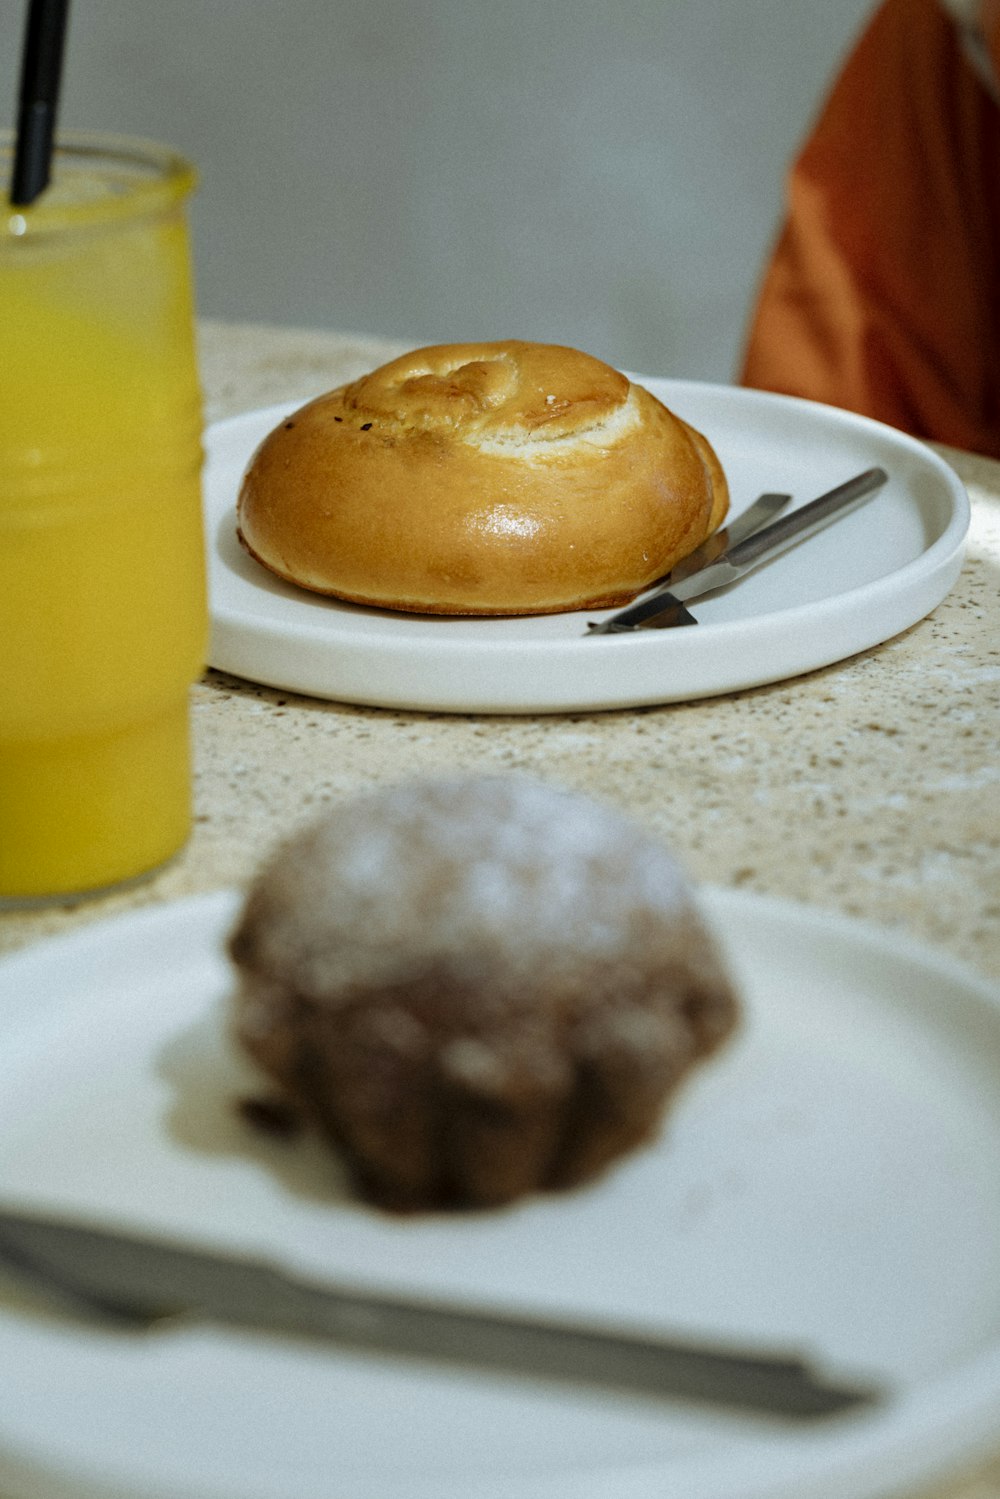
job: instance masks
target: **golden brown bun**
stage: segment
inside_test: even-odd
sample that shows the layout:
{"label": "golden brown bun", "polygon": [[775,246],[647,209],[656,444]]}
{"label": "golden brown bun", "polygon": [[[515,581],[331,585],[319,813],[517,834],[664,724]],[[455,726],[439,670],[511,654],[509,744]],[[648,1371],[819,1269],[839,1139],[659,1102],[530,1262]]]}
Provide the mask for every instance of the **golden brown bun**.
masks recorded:
{"label": "golden brown bun", "polygon": [[511,341],[421,348],[305,405],[265,439],[246,471],[238,501],[238,535],[249,552],[277,575],[308,589],[361,603],[421,613],[485,615],[542,613],[618,605],[663,575],[720,524],[729,506],[725,476],[708,441],[620,372],[584,353],[558,346]]}

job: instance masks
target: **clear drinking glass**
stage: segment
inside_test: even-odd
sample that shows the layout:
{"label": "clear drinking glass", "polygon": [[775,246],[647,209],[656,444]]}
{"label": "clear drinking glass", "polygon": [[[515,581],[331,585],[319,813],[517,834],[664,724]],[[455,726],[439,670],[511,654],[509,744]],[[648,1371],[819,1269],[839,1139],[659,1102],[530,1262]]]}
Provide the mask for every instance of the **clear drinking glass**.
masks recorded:
{"label": "clear drinking glass", "polygon": [[[104,136],[67,135],[58,142],[50,188],[27,210],[0,204],[0,905],[93,892],[151,871],[183,846],[191,825],[190,689],[205,660],[207,613],[201,495],[201,408],[196,363],[187,204],[196,179],[193,166],[165,147]],[[5,182],[10,180],[12,141],[0,155]]]}

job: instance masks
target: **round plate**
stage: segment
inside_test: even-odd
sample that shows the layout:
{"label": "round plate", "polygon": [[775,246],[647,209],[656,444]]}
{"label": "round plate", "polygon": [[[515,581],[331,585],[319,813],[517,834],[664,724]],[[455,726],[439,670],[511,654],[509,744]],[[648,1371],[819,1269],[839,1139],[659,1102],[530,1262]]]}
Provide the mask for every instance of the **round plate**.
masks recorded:
{"label": "round plate", "polygon": [[282,405],[230,419],[208,429],[205,486],[212,626],[210,665],[273,687],[374,706],[460,712],[529,713],[605,709],[695,699],[779,680],[830,664],[888,639],[926,615],[946,594],[960,571],[969,519],[968,498],[955,472],[928,447],[889,427],[834,408],[755,391],[634,376],[712,440],[729,478],[735,515],[764,491],[790,492],[798,505],[865,469],[880,464],[891,482],[860,509],[721,592],[691,604],[699,628],[644,631],[624,636],[587,636],[587,622],[612,611],[481,620],[400,614],[331,601],[286,584],[247,556],[235,537],[235,503],[242,474],[259,441],[294,407]]}
{"label": "round plate", "polygon": [[26,950],[0,964],[0,1199],[276,1257],[306,1272],[433,1295],[802,1349],[828,1370],[876,1379],[889,1393],[874,1409],[804,1425],[411,1363],[207,1327],[175,1325],[142,1337],[62,1317],[9,1284],[0,1291],[0,1368],[9,1371],[0,1408],[0,1493],[17,1499],[493,1499],[861,1499],[918,1488],[995,1445],[1000,1366],[1000,996],[951,961],[839,918],[740,892],[702,892],[745,999],[745,1021],[735,1042],[703,1068],[677,1100],[660,1139],[588,1189],[479,1215],[384,1218],[344,1192],[332,1157],[308,1137],[285,1143],[250,1131],[233,1107],[251,1078],[227,1042],[223,1012],[232,977],[222,952],[238,899],[225,891],[129,915]]}

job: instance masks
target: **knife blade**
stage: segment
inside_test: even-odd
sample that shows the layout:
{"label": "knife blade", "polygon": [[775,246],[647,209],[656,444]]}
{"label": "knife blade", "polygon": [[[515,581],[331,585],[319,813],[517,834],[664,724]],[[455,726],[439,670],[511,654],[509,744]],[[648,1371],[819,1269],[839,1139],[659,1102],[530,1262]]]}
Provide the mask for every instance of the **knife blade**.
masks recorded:
{"label": "knife blade", "polygon": [[[660,587],[674,590],[679,582],[697,572],[720,557],[729,549],[758,531],[775,517],[791,500],[791,494],[767,492],[763,494],[750,506],[726,526],[715,531],[698,547],[675,565]],[[652,619],[647,622],[648,627],[664,627],[668,625],[698,624],[696,620],[674,596],[674,603],[666,606]]]}
{"label": "knife blade", "polygon": [[711,535],[692,552],[678,562],[664,581],[663,586],[671,587],[714,561],[729,549],[756,532],[772,520],[790,503],[792,496],[787,493],[768,492],[760,495],[749,507]]}
{"label": "knife blade", "polygon": [[145,1328],[164,1318],[189,1317],[270,1333],[325,1339],[354,1351],[392,1355],[696,1401],[797,1418],[830,1416],[876,1400],[879,1392],[859,1380],[826,1380],[797,1353],[737,1348],[557,1320],[308,1280],[266,1261],[8,1207],[0,1213],[0,1264],[77,1312],[104,1317],[113,1326]]}
{"label": "knife blade", "polygon": [[764,562],[779,555],[795,543],[816,532],[869,497],[887,482],[888,476],[882,468],[873,466],[737,543],[708,565],[676,582],[672,580],[643,599],[601,622],[589,622],[587,633],[593,635],[622,633],[665,624],[693,624],[697,622],[684,607],[685,602],[733,583]]}

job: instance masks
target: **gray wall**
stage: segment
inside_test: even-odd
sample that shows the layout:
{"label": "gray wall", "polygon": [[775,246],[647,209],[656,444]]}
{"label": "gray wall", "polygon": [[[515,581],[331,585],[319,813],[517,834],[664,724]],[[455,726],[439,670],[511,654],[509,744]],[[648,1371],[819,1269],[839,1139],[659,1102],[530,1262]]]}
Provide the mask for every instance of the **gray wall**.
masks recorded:
{"label": "gray wall", "polygon": [[[203,180],[193,214],[201,311],[206,315],[368,332],[419,342],[518,336],[571,343],[635,371],[722,380],[732,379],[759,270],[780,214],[783,171],[846,48],[872,6],[865,0],[361,0],[73,0],[61,124],[156,136],[186,150],[199,164]],[[0,105],[14,121],[22,0],[0,0]]]}

